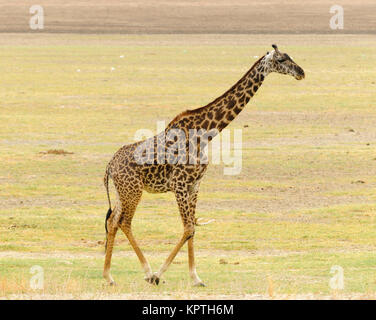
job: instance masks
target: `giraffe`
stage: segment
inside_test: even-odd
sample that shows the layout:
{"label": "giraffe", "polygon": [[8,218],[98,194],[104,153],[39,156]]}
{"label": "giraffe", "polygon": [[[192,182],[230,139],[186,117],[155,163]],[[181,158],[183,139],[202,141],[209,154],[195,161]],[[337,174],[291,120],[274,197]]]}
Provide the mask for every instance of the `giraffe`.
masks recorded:
{"label": "giraffe", "polygon": [[[109,206],[105,221],[106,237],[106,249],[103,275],[109,284],[113,285],[114,281],[110,273],[111,260],[115,237],[119,228],[124,232],[137,256],[145,272],[145,280],[151,284],[158,285],[162,275],[167,269],[183,245],[188,241],[188,259],[189,273],[194,286],[205,286],[196,271],[194,255],[194,241],[195,227],[200,224],[195,217],[195,212],[200,182],[207,169],[207,159],[203,151],[203,147],[222,130],[240,113],[262,84],[266,76],[273,72],[290,75],[299,80],[305,77],[303,69],[295,63],[288,54],[280,52],[277,45],[272,44],[273,50],[268,52],[257,61],[253,65],[238,82],[222,95],[207,105],[193,110],[187,110],[179,114],[167,125],[165,130],[155,136],[148,139],[124,146],[117,151],[107,165],[104,182],[106,188]],[[143,190],[152,193],[174,192],[183,225],[183,235],[160,268],[158,272],[153,273],[149,264],[133,236],[131,224],[136,208],[140,201]],[[110,177],[115,187],[117,198],[116,204],[112,211],[108,185]],[[187,164],[187,153],[190,157]]]}

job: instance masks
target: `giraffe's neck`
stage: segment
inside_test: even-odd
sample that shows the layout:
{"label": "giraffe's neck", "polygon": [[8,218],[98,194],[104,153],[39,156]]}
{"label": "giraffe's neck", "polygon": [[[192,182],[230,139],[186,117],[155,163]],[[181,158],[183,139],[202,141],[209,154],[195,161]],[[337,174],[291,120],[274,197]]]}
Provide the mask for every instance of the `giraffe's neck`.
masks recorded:
{"label": "giraffe's neck", "polygon": [[202,119],[201,128],[208,130],[213,129],[222,130],[241,112],[249,101],[254,95],[262,84],[266,76],[269,72],[265,66],[265,57],[261,57],[252,67],[239,81],[221,96],[206,106],[199,109],[202,114],[201,117]]}
{"label": "giraffe's neck", "polygon": [[[176,133],[171,129],[179,129],[184,131],[186,140],[185,145],[188,149],[189,154],[191,154],[191,144],[197,148],[193,150],[193,157],[202,155],[200,151],[209,142],[221,131],[240,113],[262,84],[267,74],[270,72],[267,66],[266,55],[256,62],[248,72],[233,86],[221,96],[216,99],[212,102],[205,106],[194,110],[188,110],[180,114],[173,119],[166,128],[164,133],[160,133],[160,137],[167,137]],[[168,139],[167,147],[174,143],[178,143],[179,137],[174,138],[174,140]],[[196,131],[197,135],[194,132],[192,136],[190,130]],[[198,160],[201,164],[202,159]],[[187,143],[189,139],[191,143]],[[159,136],[156,137],[158,141]]]}
{"label": "giraffe's neck", "polygon": [[179,128],[184,130],[193,129],[203,129],[207,131],[216,130],[220,132],[240,113],[262,84],[265,78],[270,72],[266,62],[267,56],[264,56],[257,61],[238,82],[222,95],[204,107],[192,110],[188,110],[180,114],[173,119],[166,128],[166,132],[174,128]]}

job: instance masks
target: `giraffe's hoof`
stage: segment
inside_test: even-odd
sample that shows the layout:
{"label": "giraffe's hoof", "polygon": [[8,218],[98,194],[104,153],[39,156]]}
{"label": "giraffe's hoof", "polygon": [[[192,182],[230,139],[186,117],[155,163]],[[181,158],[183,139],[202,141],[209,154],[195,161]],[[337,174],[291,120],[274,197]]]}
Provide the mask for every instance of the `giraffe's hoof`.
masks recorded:
{"label": "giraffe's hoof", "polygon": [[159,277],[155,276],[157,275],[153,275],[147,278],[145,278],[145,282],[146,281],[151,284],[156,285],[158,285],[160,281]]}
{"label": "giraffe's hoof", "polygon": [[203,282],[199,282],[197,283],[196,283],[192,286],[197,287],[206,287],[206,286]]}

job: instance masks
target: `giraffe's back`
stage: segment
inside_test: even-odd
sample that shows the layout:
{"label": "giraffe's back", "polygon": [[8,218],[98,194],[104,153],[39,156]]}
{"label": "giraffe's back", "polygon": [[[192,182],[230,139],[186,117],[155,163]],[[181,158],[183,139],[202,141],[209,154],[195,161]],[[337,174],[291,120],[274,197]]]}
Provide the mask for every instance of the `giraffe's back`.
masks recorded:
{"label": "giraffe's back", "polygon": [[[178,183],[182,183],[190,185],[195,185],[203,176],[207,168],[207,164],[189,164],[181,163],[171,164],[171,160],[166,154],[166,159],[165,163],[158,163],[157,145],[155,143],[155,148],[145,152],[140,152],[142,144],[149,143],[149,146],[154,144],[158,136],[149,139],[124,146],[115,153],[108,166],[110,175],[114,181],[116,187],[122,188],[127,185],[133,186],[141,184],[143,189],[151,193],[162,193],[175,190]],[[139,155],[142,155],[146,162],[140,162]]]}

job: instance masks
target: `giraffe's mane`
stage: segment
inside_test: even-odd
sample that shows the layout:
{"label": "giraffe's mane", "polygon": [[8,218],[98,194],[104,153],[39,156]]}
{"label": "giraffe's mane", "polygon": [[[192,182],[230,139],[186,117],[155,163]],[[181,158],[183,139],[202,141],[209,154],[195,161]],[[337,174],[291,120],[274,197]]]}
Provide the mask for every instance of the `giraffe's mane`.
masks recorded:
{"label": "giraffe's mane", "polygon": [[215,104],[230,92],[252,71],[255,67],[265,56],[266,55],[264,55],[255,62],[252,66],[233,86],[220,96],[208,104],[204,106],[195,109],[189,110],[184,111],[179,114],[169,123],[168,127],[172,124],[178,121],[183,117],[187,115],[193,115],[199,113],[205,108],[209,107],[214,104]]}

